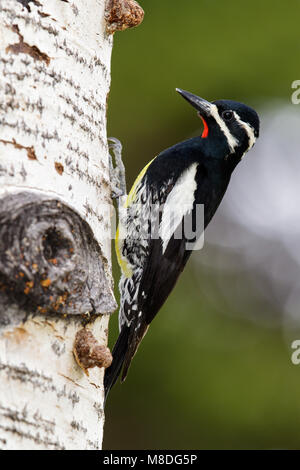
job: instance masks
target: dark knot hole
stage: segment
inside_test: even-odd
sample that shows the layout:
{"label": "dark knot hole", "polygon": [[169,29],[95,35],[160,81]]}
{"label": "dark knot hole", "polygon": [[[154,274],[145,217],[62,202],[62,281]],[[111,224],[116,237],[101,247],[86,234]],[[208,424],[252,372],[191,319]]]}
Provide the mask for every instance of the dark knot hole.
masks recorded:
{"label": "dark knot hole", "polygon": [[42,240],[43,250],[45,259],[55,265],[62,263],[67,259],[71,258],[74,252],[73,245],[69,239],[59,230],[54,227],[48,229],[44,234]]}

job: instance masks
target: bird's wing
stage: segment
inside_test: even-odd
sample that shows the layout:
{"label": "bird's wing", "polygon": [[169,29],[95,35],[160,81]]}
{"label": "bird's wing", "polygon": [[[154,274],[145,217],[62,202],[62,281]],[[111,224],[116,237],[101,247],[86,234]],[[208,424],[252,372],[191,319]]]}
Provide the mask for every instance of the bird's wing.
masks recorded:
{"label": "bird's wing", "polygon": [[149,254],[146,260],[139,288],[138,304],[145,317],[145,321],[149,324],[159,310],[173,288],[191,253],[191,249],[188,249],[188,237],[186,231],[187,226],[191,226],[195,212],[195,200],[197,163],[192,163],[183,173],[170,190],[160,206],[161,212],[158,238],[151,238],[149,245]]}
{"label": "bird's wing", "polygon": [[[171,292],[191,253],[187,248],[187,240],[180,228],[186,219],[194,213],[196,183],[195,178],[198,164],[194,163],[186,170],[175,183],[171,179],[157,190],[154,186],[150,188],[152,201],[158,201],[152,206],[151,225],[151,235],[144,244],[143,249],[145,254],[141,268],[136,270],[132,277],[125,279],[126,289],[122,289],[124,298],[121,314],[126,318],[126,322],[130,327],[130,336],[128,342],[129,347],[125,358],[122,379],[126,377],[127,372],[130,362],[147,330],[149,325]],[[131,285],[131,299],[128,294]],[[151,200],[148,193],[147,200]]]}
{"label": "bird's wing", "polygon": [[170,279],[170,289],[163,289],[170,293],[173,277],[178,277],[176,265],[180,268],[185,251],[186,238],[182,236],[182,223],[191,213],[194,206],[195,199],[197,163],[192,163],[177,180],[171,175],[157,186],[152,185],[146,179],[148,174],[143,171],[142,177],[136,180],[125,204],[126,215],[120,218],[121,222],[116,243],[117,256],[122,270],[122,275],[120,289],[122,296],[120,314],[120,327],[126,322],[128,326],[141,310],[144,317],[143,307],[150,299],[149,294],[151,290],[150,280],[157,283],[165,266],[166,271],[159,283],[167,284]]}
{"label": "bird's wing", "polygon": [[166,300],[172,290],[192,251],[186,249],[186,239],[176,239],[173,234],[168,243],[167,248],[163,251],[162,240],[152,240],[150,246],[150,255],[140,283],[138,301],[139,309],[143,314],[143,318],[148,326],[149,325]]}

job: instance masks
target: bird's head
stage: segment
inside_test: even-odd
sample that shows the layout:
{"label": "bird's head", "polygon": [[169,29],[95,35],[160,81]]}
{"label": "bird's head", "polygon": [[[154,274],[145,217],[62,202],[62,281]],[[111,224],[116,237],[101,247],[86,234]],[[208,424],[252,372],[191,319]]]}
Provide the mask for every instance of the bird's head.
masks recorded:
{"label": "bird's head", "polygon": [[242,158],[245,153],[252,148],[259,134],[259,117],[255,110],[244,104],[229,100],[219,100],[212,102],[206,100],[186,91],[177,88],[176,91],[182,95],[197,111],[203,122],[204,126],[202,137],[206,139],[213,154],[215,150],[215,156],[227,158],[232,155],[239,159]]}

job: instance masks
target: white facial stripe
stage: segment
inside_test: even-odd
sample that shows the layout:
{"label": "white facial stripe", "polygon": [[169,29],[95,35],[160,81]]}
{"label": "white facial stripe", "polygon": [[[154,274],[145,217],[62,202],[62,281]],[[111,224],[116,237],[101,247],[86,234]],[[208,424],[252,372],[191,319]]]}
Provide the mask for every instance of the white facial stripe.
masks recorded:
{"label": "white facial stripe", "polygon": [[239,126],[243,127],[247,134],[249,138],[249,146],[248,150],[250,150],[253,146],[256,140],[256,138],[254,134],[254,130],[252,126],[245,122],[241,120],[241,119],[237,113],[235,111],[234,114],[236,121],[241,125]]}
{"label": "white facial stripe", "polygon": [[235,148],[238,144],[238,143],[237,139],[233,136],[231,134],[228,128],[223,120],[220,116],[218,112],[218,109],[216,105],[212,104],[210,110],[211,115],[215,120],[221,129],[225,136],[227,140],[231,153],[233,153]]}

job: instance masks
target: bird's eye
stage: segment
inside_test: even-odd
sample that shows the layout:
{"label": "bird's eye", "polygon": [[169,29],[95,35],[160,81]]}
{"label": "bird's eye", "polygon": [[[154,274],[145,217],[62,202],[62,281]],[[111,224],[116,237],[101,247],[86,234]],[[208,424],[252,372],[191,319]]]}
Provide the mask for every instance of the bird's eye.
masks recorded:
{"label": "bird's eye", "polygon": [[226,121],[230,121],[233,117],[234,116],[233,111],[229,110],[227,110],[222,113],[222,118]]}

